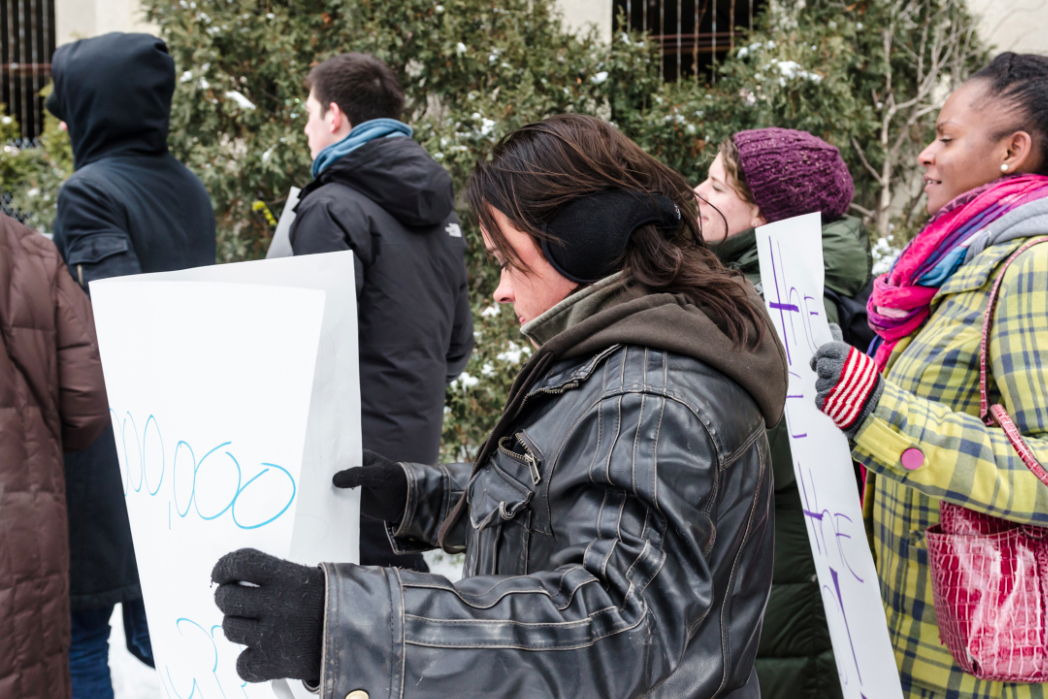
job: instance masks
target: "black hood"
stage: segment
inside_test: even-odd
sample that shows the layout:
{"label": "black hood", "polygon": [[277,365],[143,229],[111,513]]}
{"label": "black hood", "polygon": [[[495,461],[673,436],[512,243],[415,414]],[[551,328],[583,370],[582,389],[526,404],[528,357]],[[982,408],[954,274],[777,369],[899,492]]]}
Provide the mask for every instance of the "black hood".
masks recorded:
{"label": "black hood", "polygon": [[110,33],[99,37],[81,40],[58,47],[52,58],[53,90],[46,103],[47,109],[56,117],[66,122],[77,169],[106,155],[161,154],[166,153],[170,111],[175,79],[174,62],[162,40],[147,34]]}
{"label": "black hood", "polygon": [[326,168],[310,188],[334,181],[346,184],[369,198],[407,227],[430,227],[443,223],[452,212],[454,204],[453,184],[449,173],[439,164],[411,137],[376,139],[347,154]]}

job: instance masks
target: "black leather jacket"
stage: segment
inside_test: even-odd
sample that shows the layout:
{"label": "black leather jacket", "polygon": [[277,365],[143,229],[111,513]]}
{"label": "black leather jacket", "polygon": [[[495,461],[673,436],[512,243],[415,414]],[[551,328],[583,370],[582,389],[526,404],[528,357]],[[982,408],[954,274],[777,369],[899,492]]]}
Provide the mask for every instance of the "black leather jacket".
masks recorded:
{"label": "black leather jacket", "polygon": [[[393,569],[326,563],[327,596],[321,688],[323,699],[340,699],[359,689],[374,699],[392,697],[759,697],[753,665],[772,575],[772,482],[764,416],[750,392],[706,362],[674,352],[617,344],[586,356],[560,360],[531,385],[491,456],[470,478],[471,465],[404,465],[410,485],[405,516],[391,534],[402,551],[435,547],[438,527],[465,488],[469,507],[445,542],[466,545],[466,577],[453,585],[442,577]],[[768,380],[785,384],[781,366]]]}

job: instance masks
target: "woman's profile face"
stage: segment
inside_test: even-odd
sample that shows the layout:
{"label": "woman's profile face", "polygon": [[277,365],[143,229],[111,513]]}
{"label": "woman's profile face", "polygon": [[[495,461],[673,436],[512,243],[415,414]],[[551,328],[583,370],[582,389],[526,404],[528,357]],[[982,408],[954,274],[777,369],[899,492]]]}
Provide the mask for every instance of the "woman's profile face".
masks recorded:
{"label": "woman's profile face", "polygon": [[704,241],[711,244],[719,243],[727,238],[766,223],[759,213],[759,207],[746,201],[730,183],[724,167],[723,157],[719,154],[710,166],[707,179],[694,188],[698,204],[699,223]]}
{"label": "woman's profile face", "polygon": [[500,283],[493,295],[494,300],[501,304],[512,304],[521,325],[537,317],[564,299],[577,288],[577,284],[561,275],[548,261],[532,236],[516,228],[502,212],[493,208],[492,212],[500,230],[523,264],[524,269],[519,269],[503,259],[487,232],[481,229],[487,251],[494,257],[501,267]]}
{"label": "woman's profile face", "polygon": [[[918,158],[925,171],[924,179],[928,213],[934,214],[954,198],[976,188],[989,183],[1006,174],[1019,171],[1027,157],[1017,158],[1015,134],[1010,122],[1015,121],[1015,113],[998,99],[991,98],[982,80],[974,80],[964,84],[950,95],[940,112],[936,127],[936,139],[921,152]],[[1002,170],[1002,165],[1008,165],[1008,170]]]}

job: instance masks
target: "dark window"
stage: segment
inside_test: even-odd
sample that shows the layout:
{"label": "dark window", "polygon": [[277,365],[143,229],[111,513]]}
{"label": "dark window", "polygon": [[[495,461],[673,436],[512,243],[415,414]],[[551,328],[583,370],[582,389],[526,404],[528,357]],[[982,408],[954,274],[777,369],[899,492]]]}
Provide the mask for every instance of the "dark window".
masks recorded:
{"label": "dark window", "polygon": [[50,73],[50,60],[55,47],[55,23],[54,0],[0,0],[0,89],[0,100],[5,106],[8,114],[19,121],[22,138],[30,141],[41,133],[43,126],[43,100],[37,93],[48,84]]}
{"label": "dark window", "polygon": [[721,60],[744,37],[746,30],[752,29],[755,16],[765,5],[768,0],[614,0],[613,11],[617,23],[620,13],[624,13],[630,30],[647,31],[653,40],[661,45],[662,61],[660,69],[665,80],[675,80],[685,77],[703,80],[712,79],[711,67],[715,61]]}

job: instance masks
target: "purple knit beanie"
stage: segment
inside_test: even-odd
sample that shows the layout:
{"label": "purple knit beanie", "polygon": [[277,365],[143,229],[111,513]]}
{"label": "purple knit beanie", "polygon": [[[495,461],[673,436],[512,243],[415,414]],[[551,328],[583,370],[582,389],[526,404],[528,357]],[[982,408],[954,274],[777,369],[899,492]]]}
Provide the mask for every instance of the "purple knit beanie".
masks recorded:
{"label": "purple knit beanie", "polygon": [[739,152],[740,170],[764,218],[768,223],[821,210],[824,222],[837,219],[847,211],[854,195],[853,180],[837,148],[804,131],[779,128],[767,128],[737,132],[732,138]]}

